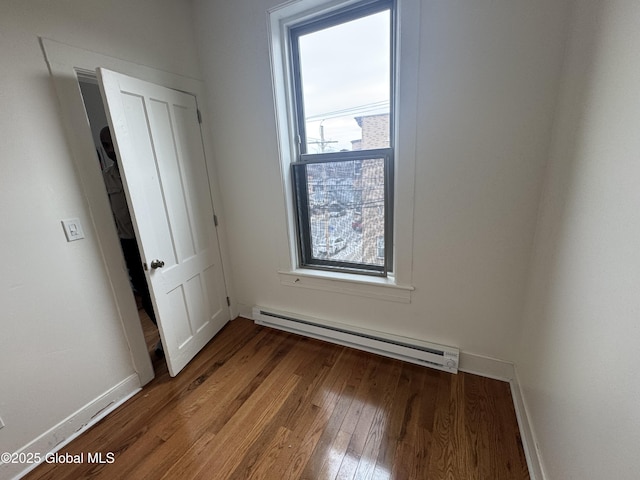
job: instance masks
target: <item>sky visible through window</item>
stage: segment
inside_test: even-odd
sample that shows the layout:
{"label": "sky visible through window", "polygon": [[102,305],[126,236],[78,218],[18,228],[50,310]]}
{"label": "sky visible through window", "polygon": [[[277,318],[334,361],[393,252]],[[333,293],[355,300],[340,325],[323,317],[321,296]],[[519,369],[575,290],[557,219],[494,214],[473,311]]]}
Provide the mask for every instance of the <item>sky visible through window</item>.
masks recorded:
{"label": "sky visible through window", "polygon": [[390,107],[390,11],[384,11],[302,36],[299,40],[300,58],[308,153],[318,153],[345,150],[352,150],[352,141],[361,139],[361,129],[355,119],[360,116],[389,113]]}

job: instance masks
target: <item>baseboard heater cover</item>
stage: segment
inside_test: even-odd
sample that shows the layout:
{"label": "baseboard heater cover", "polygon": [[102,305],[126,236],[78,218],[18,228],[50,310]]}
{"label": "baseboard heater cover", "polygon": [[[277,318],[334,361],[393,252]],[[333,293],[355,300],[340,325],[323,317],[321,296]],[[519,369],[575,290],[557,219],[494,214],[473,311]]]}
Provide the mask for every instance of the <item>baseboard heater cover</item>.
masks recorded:
{"label": "baseboard heater cover", "polygon": [[338,323],[321,320],[301,315],[255,306],[252,311],[253,320],[257,324],[343,345],[381,355],[457,374],[459,361],[459,349],[455,348],[369,330],[357,328]]}

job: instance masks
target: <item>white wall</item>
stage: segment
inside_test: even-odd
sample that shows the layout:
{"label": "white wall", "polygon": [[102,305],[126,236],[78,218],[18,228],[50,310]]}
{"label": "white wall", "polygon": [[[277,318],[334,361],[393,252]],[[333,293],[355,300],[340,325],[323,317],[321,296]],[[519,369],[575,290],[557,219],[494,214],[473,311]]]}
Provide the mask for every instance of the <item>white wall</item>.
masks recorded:
{"label": "white wall", "polygon": [[287,243],[285,207],[277,146],[267,27],[267,11],[281,0],[240,0],[232,2],[199,0],[194,3],[202,69],[209,87],[218,166],[221,178],[236,289],[241,308],[258,304],[461,347],[465,351],[511,360],[519,325],[542,178],[546,162],[563,52],[568,2],[553,0],[486,0],[460,1],[426,0],[422,2],[419,77],[418,110],[414,225],[399,225],[400,229],[413,228],[413,300],[409,305],[281,285],[277,272]]}
{"label": "white wall", "polygon": [[640,334],[640,54],[640,3],[633,1],[580,1],[576,3],[553,145],[542,206],[522,337],[516,360],[521,386],[547,478],[561,480],[610,479],[627,480],[637,479],[640,471],[640,377],[638,373]]}
{"label": "white wall", "polygon": [[[0,2],[0,130],[2,134],[0,189],[0,233],[2,240],[0,259],[0,296],[1,314],[0,355],[0,414],[6,425],[0,432],[0,451],[14,451],[31,441],[132,374],[132,364],[84,199],[60,120],[59,105],[38,39],[42,36],[137,63],[194,77],[200,76],[192,33],[190,3],[177,0],[119,1],[74,0],[62,2],[28,0]],[[83,222],[87,239],[66,243],[59,220],[78,216]]]}
{"label": "white wall", "polygon": [[[419,76],[413,267],[414,296],[410,305],[282,286],[277,275],[286,229],[271,87],[266,11],[280,0],[240,0],[233,2],[196,0],[194,13],[200,58],[210,91],[216,159],[220,172],[237,300],[246,307],[256,303],[460,346],[463,350],[517,361],[522,388],[548,479],[635,478],[640,465],[634,450],[640,442],[640,382],[634,369],[640,332],[639,259],[640,230],[637,218],[640,141],[640,58],[640,7],[635,1],[577,1],[553,138],[550,143],[567,28],[568,2],[552,0],[423,0],[422,5]],[[7,425],[0,430],[0,451],[15,451],[134,372],[92,229],[85,240],[67,244],[59,220],[79,216],[87,227],[91,223],[61,126],[57,100],[37,37],[42,36],[134,62],[194,77],[200,76],[188,1],[1,1],[0,5],[0,129],[2,133],[0,207],[1,255],[0,415]],[[550,145],[551,150],[530,276],[528,270],[540,192]],[[524,326],[520,332],[523,302],[525,307]]]}

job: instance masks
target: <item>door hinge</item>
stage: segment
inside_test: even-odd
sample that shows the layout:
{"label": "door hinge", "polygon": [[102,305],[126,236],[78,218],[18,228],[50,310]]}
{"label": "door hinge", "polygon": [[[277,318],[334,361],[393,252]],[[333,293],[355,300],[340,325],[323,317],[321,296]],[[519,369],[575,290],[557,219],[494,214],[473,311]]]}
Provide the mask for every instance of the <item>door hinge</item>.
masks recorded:
{"label": "door hinge", "polygon": [[144,262],[143,265],[143,269],[146,271],[148,271],[148,266],[146,262]]}
{"label": "door hinge", "polygon": [[227,296],[226,298],[227,302],[227,304],[230,308],[231,304],[230,297]]}
{"label": "door hinge", "polygon": [[215,227],[217,227],[219,223],[218,220],[217,215],[214,214],[213,218]]}
{"label": "door hinge", "polygon": [[201,125],[202,123],[202,117],[201,112],[198,108],[197,110],[197,115],[198,121]]}

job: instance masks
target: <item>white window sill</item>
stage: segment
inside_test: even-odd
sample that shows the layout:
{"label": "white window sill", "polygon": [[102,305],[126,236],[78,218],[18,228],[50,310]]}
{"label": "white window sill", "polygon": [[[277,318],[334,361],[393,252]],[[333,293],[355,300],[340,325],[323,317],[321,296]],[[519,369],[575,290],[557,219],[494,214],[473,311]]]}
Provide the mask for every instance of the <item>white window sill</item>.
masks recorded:
{"label": "white window sill", "polygon": [[411,292],[415,290],[413,286],[398,285],[392,277],[383,278],[346,273],[301,269],[287,271],[278,271],[281,285],[312,289],[373,298],[401,303],[411,303]]}

